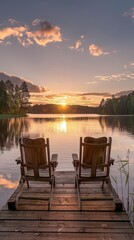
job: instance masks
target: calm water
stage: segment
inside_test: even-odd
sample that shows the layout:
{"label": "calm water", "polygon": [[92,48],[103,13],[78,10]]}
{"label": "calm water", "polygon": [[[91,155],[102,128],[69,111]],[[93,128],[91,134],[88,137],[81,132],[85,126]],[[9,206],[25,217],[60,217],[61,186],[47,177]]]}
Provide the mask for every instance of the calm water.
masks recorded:
{"label": "calm water", "polygon": [[[58,170],[64,170],[68,171],[73,169],[71,157],[72,153],[78,153],[79,145],[79,139],[81,135],[83,137],[89,135],[94,137],[105,136],[112,136],[112,152],[111,156],[116,160],[118,160],[118,156],[122,159],[126,159],[128,149],[130,150],[129,159],[129,190],[131,194],[133,192],[134,184],[134,116],[109,116],[87,115],[30,115],[25,118],[1,118],[0,121],[0,208],[5,204],[7,200],[18,184],[18,182],[20,175],[20,169],[16,164],[14,160],[20,156],[18,145],[18,140],[20,136],[41,137],[49,137],[50,141],[50,147],[51,153],[58,153]],[[122,190],[122,186],[121,181],[125,182],[125,175],[123,174],[121,179],[119,168],[119,164],[115,163],[111,168],[111,177],[117,178],[118,184],[113,181],[114,187],[118,189],[119,195],[125,197],[125,201],[126,203],[128,188],[125,186]]]}

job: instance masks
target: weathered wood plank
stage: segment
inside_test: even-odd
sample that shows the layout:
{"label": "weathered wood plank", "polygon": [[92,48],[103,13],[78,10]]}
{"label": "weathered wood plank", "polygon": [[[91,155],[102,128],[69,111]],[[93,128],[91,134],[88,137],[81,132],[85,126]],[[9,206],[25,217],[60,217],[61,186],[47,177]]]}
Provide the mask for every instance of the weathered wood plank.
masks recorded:
{"label": "weathered wood plank", "polygon": [[38,232],[48,232],[52,233],[53,232],[62,232],[66,233],[71,232],[71,233],[84,232],[92,232],[96,233],[100,232],[101,233],[105,232],[106,233],[134,233],[134,228],[133,230],[129,222],[124,223],[123,226],[120,222],[116,222],[116,224],[113,222],[97,222],[69,221],[27,221],[23,220],[19,221],[11,221],[5,220],[7,221],[2,221],[0,225],[2,229],[2,231],[9,232],[31,232],[36,233],[38,229]]}
{"label": "weathered wood plank", "polygon": [[43,239],[52,240],[69,240],[67,239],[74,240],[79,240],[83,239],[88,240],[133,240],[133,234],[115,234],[95,233],[80,233],[82,232],[76,233],[55,233],[38,233],[38,231],[35,233],[16,233],[18,232],[12,233],[1,233],[0,238],[0,240],[12,240],[10,239],[17,240],[45,240]]}
{"label": "weathered wood plank", "polygon": [[68,212],[60,211],[37,211],[3,211],[3,209],[0,213],[0,220],[4,220],[8,219],[12,220],[23,219],[21,220],[27,219],[39,220],[54,220],[54,221],[63,219],[65,220],[69,220],[76,221],[74,220],[89,221],[112,221],[114,222],[119,221],[124,222],[129,221],[128,215],[124,212],[117,213],[115,212],[101,212],[100,214],[97,212],[88,212],[72,211]]}

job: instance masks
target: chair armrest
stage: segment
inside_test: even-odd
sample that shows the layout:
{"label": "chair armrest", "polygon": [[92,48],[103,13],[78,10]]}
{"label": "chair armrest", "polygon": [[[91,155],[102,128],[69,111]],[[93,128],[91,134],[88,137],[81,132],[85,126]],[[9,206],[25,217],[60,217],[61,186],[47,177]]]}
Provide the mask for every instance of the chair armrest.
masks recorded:
{"label": "chair armrest", "polygon": [[79,161],[78,156],[78,154],[73,153],[72,155],[73,161],[76,161],[74,160]]}
{"label": "chair armrest", "polygon": [[20,157],[15,160],[17,164],[21,164],[22,162]]}
{"label": "chair armrest", "polygon": [[104,164],[102,163],[103,164],[98,164],[97,167],[102,168],[100,167],[105,167],[109,168],[109,164],[105,163]]}
{"label": "chair armrest", "polygon": [[73,153],[72,156],[73,160],[73,164],[76,169],[77,170],[79,166],[79,163],[78,154]]}
{"label": "chair armrest", "polygon": [[54,170],[56,168],[58,164],[57,160],[58,158],[58,154],[52,154],[50,164],[51,162],[51,164]]}
{"label": "chair armrest", "polygon": [[110,162],[109,160],[110,165],[113,165],[115,160],[111,158],[110,157]]}

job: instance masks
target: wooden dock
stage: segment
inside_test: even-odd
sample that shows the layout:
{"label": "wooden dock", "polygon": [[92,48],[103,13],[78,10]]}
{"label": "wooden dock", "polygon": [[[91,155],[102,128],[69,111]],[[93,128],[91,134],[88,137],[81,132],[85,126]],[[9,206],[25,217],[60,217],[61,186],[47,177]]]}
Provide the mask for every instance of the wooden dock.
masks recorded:
{"label": "wooden dock", "polygon": [[[134,230],[125,211],[121,209],[121,203],[114,192],[112,194],[107,185],[106,184],[102,191],[100,183],[94,183],[83,185],[81,186],[82,202],[82,211],[79,211],[77,192],[74,185],[74,172],[56,172],[56,185],[53,194],[52,206],[50,211],[47,210],[47,202],[49,190],[49,186],[41,183],[32,184],[28,190],[26,186],[24,187],[18,203],[18,210],[9,210],[7,205],[0,211],[0,240],[41,240],[45,239],[49,240],[52,239],[59,240],[61,239],[66,240],[68,239],[73,240],[77,239],[100,240],[134,240]],[[14,199],[15,194],[19,190],[16,190],[10,200]]]}

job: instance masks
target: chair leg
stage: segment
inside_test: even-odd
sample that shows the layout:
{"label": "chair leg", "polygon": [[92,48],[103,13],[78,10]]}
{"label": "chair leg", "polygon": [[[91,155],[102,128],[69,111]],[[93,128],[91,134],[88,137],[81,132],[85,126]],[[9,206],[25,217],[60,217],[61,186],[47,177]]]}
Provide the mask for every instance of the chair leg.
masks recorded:
{"label": "chair leg", "polygon": [[55,175],[54,178],[54,182],[53,186],[55,187]]}
{"label": "chair leg", "polygon": [[51,184],[50,194],[48,204],[48,210],[52,209],[51,208],[52,196],[53,192],[53,188],[55,180],[53,176],[53,178]]}
{"label": "chair leg", "polygon": [[79,203],[80,211],[82,210],[82,206],[80,192],[80,184],[78,180],[78,178],[76,178],[77,188],[78,199]]}
{"label": "chair leg", "polygon": [[77,184],[76,175],[75,178],[75,188],[77,188]]}
{"label": "chair leg", "polygon": [[104,181],[102,181],[102,190],[104,187]]}
{"label": "chair leg", "polygon": [[26,180],[27,184],[27,187],[30,188],[29,182],[30,181]]}
{"label": "chair leg", "polygon": [[[11,203],[8,203],[8,205],[9,209],[16,210],[17,210],[18,206],[18,204],[19,198],[22,192],[24,183],[26,182],[24,181],[22,181],[20,180],[18,188],[19,190],[15,198],[15,203],[10,206],[12,207],[11,209],[9,204]],[[15,205],[14,206],[14,204],[15,204]]]}

